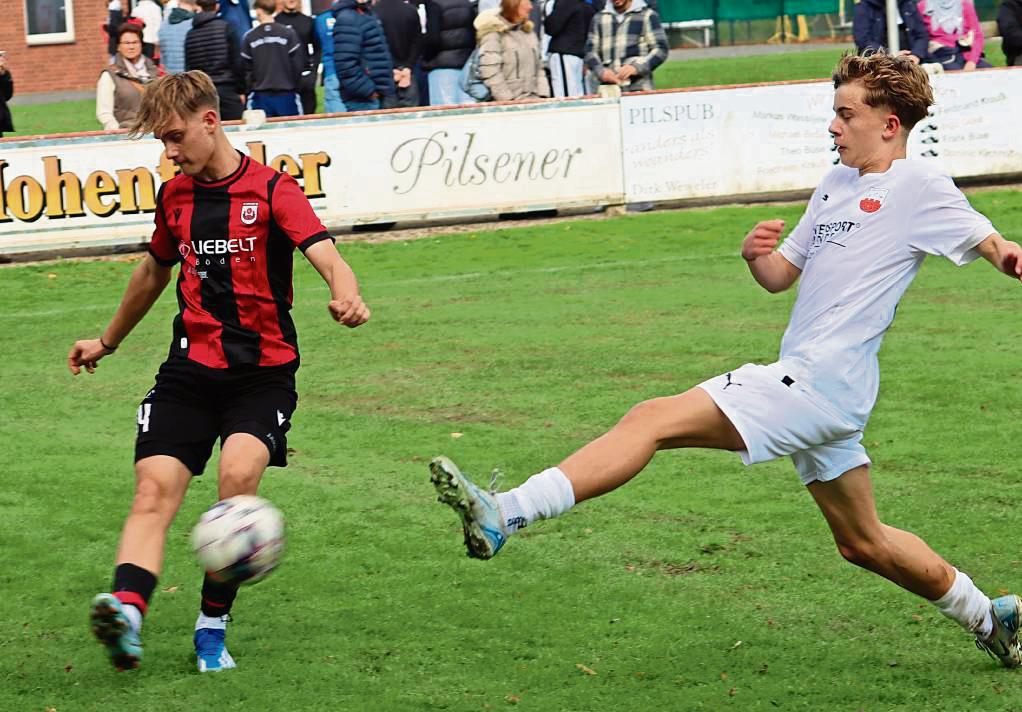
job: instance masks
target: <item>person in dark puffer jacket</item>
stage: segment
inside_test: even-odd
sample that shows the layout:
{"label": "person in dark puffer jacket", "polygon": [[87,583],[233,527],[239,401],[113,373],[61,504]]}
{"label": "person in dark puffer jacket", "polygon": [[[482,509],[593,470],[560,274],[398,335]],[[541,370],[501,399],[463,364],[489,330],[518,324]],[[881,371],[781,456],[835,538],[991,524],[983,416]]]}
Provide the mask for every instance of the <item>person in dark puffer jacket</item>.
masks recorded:
{"label": "person in dark puffer jacket", "polygon": [[461,70],[476,46],[476,34],[474,26],[476,7],[470,0],[426,0],[426,34],[423,47],[423,66],[428,72],[429,99],[432,106],[475,103],[473,99],[460,88]]}
{"label": "person in dark puffer jacket", "polygon": [[361,111],[393,106],[396,101],[396,91],[393,75],[393,63],[382,27],[372,12],[368,0],[339,0],[333,7],[335,22],[333,30],[334,62],[339,82],[340,96],[349,111]]}
{"label": "person in dark puffer jacket", "polygon": [[1022,64],[1022,0],[1002,0],[998,13],[997,19],[998,29],[1003,39],[1002,49],[1005,55],[1007,66],[1017,66]]}
{"label": "person in dark puffer jacket", "polygon": [[185,37],[185,70],[201,70],[211,77],[220,97],[220,116],[223,121],[242,119],[243,101],[241,97],[245,92],[245,73],[241,62],[240,47],[234,31],[228,22],[217,16],[218,4],[216,0],[196,0],[200,11],[193,19],[192,28]]}

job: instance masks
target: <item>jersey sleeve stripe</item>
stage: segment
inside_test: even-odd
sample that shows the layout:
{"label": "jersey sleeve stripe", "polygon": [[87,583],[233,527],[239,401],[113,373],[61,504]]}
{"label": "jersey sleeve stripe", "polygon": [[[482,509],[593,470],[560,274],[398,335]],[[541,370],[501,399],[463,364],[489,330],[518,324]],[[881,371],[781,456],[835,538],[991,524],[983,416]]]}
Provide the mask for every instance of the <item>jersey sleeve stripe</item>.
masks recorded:
{"label": "jersey sleeve stripe", "polygon": [[170,267],[174,265],[179,261],[177,258],[169,259],[164,258],[157,254],[150,245],[147,245],[147,251],[155,260],[159,265],[166,267]]}
{"label": "jersey sleeve stripe", "polygon": [[303,253],[310,247],[315,244],[324,240],[330,240],[332,243],[336,241],[334,239],[327,231],[322,231],[303,240],[298,246]]}

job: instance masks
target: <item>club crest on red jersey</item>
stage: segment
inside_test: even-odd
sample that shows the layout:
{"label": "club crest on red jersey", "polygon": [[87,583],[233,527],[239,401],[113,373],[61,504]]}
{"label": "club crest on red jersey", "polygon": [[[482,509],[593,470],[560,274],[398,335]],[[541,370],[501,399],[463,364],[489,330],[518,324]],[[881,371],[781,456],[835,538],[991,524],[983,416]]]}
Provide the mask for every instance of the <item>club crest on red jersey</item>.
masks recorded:
{"label": "club crest on red jersey", "polygon": [[242,204],[241,209],[241,220],[243,224],[250,225],[257,221],[259,204],[256,202],[247,202]]}
{"label": "club crest on red jersey", "polygon": [[868,213],[875,213],[883,206],[885,199],[888,193],[888,189],[876,188],[872,188],[867,193],[860,201],[859,206],[862,211]]}

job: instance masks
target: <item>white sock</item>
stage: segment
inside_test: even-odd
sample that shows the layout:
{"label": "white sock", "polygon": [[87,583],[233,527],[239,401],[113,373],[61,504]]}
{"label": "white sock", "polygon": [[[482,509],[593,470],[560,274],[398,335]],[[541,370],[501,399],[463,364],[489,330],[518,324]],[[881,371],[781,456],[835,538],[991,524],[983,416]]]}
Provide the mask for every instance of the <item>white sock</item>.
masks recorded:
{"label": "white sock", "polygon": [[213,629],[224,630],[226,629],[226,625],[229,620],[228,616],[222,616],[210,617],[200,612],[195,625],[195,630],[204,629]]}
{"label": "white sock", "polygon": [[993,623],[991,615],[991,601],[982,591],[977,588],[969,576],[955,569],[955,580],[946,594],[939,599],[932,602],[942,614],[954,620],[981,639],[987,639],[993,632]]}
{"label": "white sock", "polygon": [[509,535],[538,519],[546,519],[558,516],[574,506],[575,502],[572,486],[565,474],[558,467],[552,467],[531,477],[519,487],[497,495],[498,505],[505,520],[505,526]]}
{"label": "white sock", "polygon": [[122,613],[128,621],[131,626],[136,632],[140,632],[142,626],[143,616],[140,610],[136,606],[129,604],[122,604]]}

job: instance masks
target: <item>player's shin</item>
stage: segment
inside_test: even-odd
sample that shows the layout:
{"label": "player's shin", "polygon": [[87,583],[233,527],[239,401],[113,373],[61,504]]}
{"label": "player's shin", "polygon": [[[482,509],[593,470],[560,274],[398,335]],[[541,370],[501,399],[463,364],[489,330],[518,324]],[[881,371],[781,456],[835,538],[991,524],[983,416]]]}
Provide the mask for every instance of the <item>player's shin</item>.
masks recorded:
{"label": "player's shin", "polygon": [[229,614],[238,591],[237,585],[218,582],[206,574],[203,582],[201,608],[202,614],[211,618],[220,618]]}

